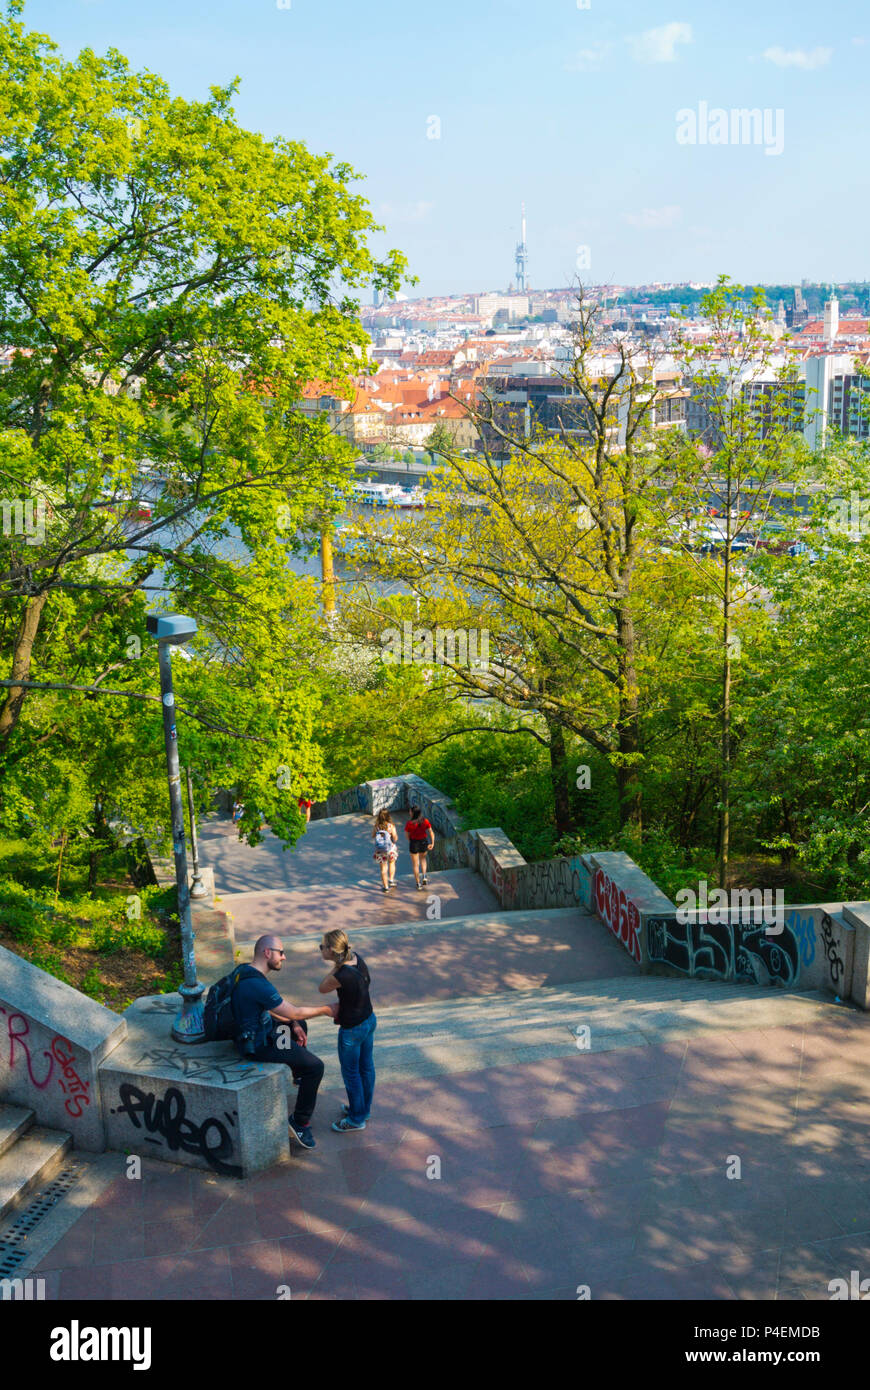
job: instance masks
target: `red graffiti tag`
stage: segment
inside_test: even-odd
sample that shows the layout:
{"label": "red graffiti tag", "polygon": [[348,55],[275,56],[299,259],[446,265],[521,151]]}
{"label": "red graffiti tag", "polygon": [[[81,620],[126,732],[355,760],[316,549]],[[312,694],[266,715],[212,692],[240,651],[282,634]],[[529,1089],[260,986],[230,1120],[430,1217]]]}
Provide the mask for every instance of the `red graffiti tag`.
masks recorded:
{"label": "red graffiti tag", "polygon": [[[89,1083],[81,1080],[75,1069],[75,1057],[70,1041],[58,1034],[53,1037],[49,1049],[42,1053],[48,1064],[44,1078],[40,1081],[34,1073],[30,1046],[25,1040],[30,1035],[30,1023],[26,1017],[18,1013],[7,1016],[7,1031],[9,1042],[9,1068],[13,1071],[19,1058],[23,1054],[31,1083],[37,1090],[44,1091],[55,1074],[55,1064],[62,1074],[58,1078],[61,1089],[67,1097],[64,1109],[73,1118],[80,1118],[83,1112],[82,1107],[90,1104]],[[0,1013],[7,1013],[5,1009],[0,1008]]]}
{"label": "red graffiti tag", "polygon": [[48,1062],[48,1068],[44,1077],[40,1082],[34,1074],[29,1045],[23,1040],[29,1035],[30,1029],[29,1022],[25,1016],[15,1013],[8,1016],[7,1030],[9,1041],[9,1064],[10,1070],[14,1069],[20,1050],[24,1055],[31,1083],[38,1089],[43,1090],[49,1084],[54,1068],[54,1059],[49,1051],[42,1053]]}
{"label": "red graffiti tag", "polygon": [[60,1080],[60,1087],[68,1097],[65,1103],[65,1109],[72,1118],[81,1118],[83,1105],[90,1104],[89,1083],[81,1080],[77,1074],[73,1065],[75,1058],[71,1050],[68,1056],[63,1055],[62,1047],[71,1048],[69,1040],[56,1035],[51,1042],[51,1053],[60,1066],[65,1080]]}
{"label": "red graffiti tag", "polygon": [[636,962],[640,963],[641,958],[640,937],[640,919],[638,910],[633,901],[627,898],[625,892],[598,867],[595,874],[594,900],[597,913],[614,935],[625,947]]}

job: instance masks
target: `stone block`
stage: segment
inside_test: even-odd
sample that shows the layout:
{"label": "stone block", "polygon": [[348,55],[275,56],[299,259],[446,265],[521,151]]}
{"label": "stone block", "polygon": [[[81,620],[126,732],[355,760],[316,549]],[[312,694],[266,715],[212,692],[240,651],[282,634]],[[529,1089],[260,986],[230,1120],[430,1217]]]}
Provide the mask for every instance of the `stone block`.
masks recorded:
{"label": "stone block", "polygon": [[870,902],[843,904],[842,914],[845,923],[854,929],[853,964],[849,995],[850,1000],[863,1010],[870,1010]]}
{"label": "stone block", "polygon": [[650,968],[646,924],[647,920],[668,917],[674,913],[674,905],[669,899],[626,853],[608,851],[589,855],[587,861],[592,871],[592,909],[645,972]]}
{"label": "stone block", "polygon": [[107,1145],[112,1150],[205,1169],[223,1176],[245,1177],[289,1158],[286,1066],[240,1059],[232,1043],[180,1044],[171,1038],[171,1025],[181,1003],[179,994],[151,996],[135,1001],[125,1013],[129,1036],[102,1068],[101,1079]]}
{"label": "stone block", "polygon": [[33,1110],[39,1125],[70,1133],[75,1148],[99,1153],[106,1147],[101,1104],[99,1066],[126,1037],[127,1027],[124,1018],[0,946],[0,1099]]}

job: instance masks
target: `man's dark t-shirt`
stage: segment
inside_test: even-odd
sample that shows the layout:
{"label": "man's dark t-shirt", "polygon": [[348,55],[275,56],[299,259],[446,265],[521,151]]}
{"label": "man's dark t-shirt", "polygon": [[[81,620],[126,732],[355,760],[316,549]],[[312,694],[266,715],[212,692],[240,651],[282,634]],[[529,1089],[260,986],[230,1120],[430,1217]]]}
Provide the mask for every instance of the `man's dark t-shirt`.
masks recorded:
{"label": "man's dark t-shirt", "polygon": [[267,1011],[279,1007],[283,1001],[281,996],[265,975],[258,971],[238,983],[233,992],[233,1010],[239,1032],[254,1031],[256,1046],[260,1047],[277,1035],[278,1022]]}
{"label": "man's dark t-shirt", "polygon": [[346,1028],[356,1027],[371,1016],[373,1009],[369,995],[370,976],[364,960],[357,954],[355,966],[343,965],[335,972],[335,977],[342,987],[338,990],[339,1010],[337,1021],[338,1026]]}

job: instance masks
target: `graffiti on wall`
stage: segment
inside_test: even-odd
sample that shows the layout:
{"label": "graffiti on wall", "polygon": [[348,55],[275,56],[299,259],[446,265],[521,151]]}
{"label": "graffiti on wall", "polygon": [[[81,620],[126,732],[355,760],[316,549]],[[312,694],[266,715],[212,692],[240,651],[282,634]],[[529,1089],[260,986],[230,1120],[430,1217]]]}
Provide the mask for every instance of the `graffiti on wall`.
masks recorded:
{"label": "graffiti on wall", "polygon": [[626,949],[636,962],[641,962],[640,916],[637,906],[605,871],[599,867],[595,871],[593,898],[593,909],[617,939]]}
{"label": "graffiti on wall", "polygon": [[802,967],[809,967],[814,963],[816,951],[816,938],[815,917],[812,911],[805,914],[795,910],[789,914],[785,925],[794,935],[798,944],[800,960]]}
{"label": "graffiti on wall", "polygon": [[260,1068],[255,1064],[224,1057],[199,1057],[178,1049],[157,1047],[148,1050],[141,1055],[137,1063],[137,1068],[158,1067],[174,1071],[186,1079],[234,1084],[241,1082],[258,1073]]}
{"label": "graffiti on wall", "polygon": [[829,969],[832,985],[839,986],[843,977],[844,967],[844,962],[839,952],[839,948],[833,934],[833,925],[831,917],[826,913],[821,917],[820,930],[822,944]]}
{"label": "graffiti on wall", "polygon": [[400,808],[404,805],[405,783],[391,779],[380,779],[366,784],[371,798],[371,813],[375,816],[380,810]]}
{"label": "graffiti on wall", "polygon": [[501,906],[510,909],[515,906],[518,889],[518,870],[514,867],[505,867],[485,842],[479,839],[479,872],[491,888]]}
{"label": "graffiti on wall", "polygon": [[769,933],[763,924],[679,922],[675,915],[651,918],[647,921],[647,942],[650,962],[666,964],[686,975],[765,984],[777,984],[787,987],[797,985],[800,973],[800,941],[793,929],[786,924],[781,931]]}
{"label": "graffiti on wall", "polygon": [[165,1147],[174,1154],[180,1151],[202,1158],[215,1173],[227,1176],[242,1177],[242,1166],[227,1161],[233,1157],[234,1143],[230,1130],[236,1123],[237,1111],[224,1112],[224,1120],[212,1116],[198,1123],[187,1116],[185,1099],[181,1091],[173,1087],[168,1088],[161,1099],[131,1083],[121,1083],[119,1090],[119,1105],[110,1113],[127,1117],[133,1129],[145,1131],[144,1138],[146,1142]]}
{"label": "graffiti on wall", "polygon": [[518,874],[520,883],[518,896],[524,908],[554,908],[587,906],[591,900],[591,888],[589,871],[578,855],[571,858],[563,857],[522,866]]}
{"label": "graffiti on wall", "polygon": [[37,1090],[44,1092],[54,1080],[65,1097],[64,1109],[71,1118],[81,1118],[84,1107],[90,1104],[90,1082],[82,1080],[78,1074],[75,1053],[69,1040],[59,1035],[53,1036],[48,1048],[36,1055],[35,1040],[31,1037],[29,1018],[19,1012],[11,1013],[0,1006],[0,1013],[6,1017],[6,1030],[8,1045],[8,1065],[11,1072],[23,1064],[27,1071],[30,1082]]}

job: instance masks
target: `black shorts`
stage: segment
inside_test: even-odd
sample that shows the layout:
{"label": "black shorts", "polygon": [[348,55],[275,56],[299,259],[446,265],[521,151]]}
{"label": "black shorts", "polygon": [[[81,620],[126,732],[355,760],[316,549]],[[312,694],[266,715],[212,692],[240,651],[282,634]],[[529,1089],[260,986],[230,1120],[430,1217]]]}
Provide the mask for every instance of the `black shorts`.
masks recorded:
{"label": "black shorts", "polygon": [[409,840],[409,850],[410,854],[423,854],[427,852],[429,847],[426,839],[421,840]]}

